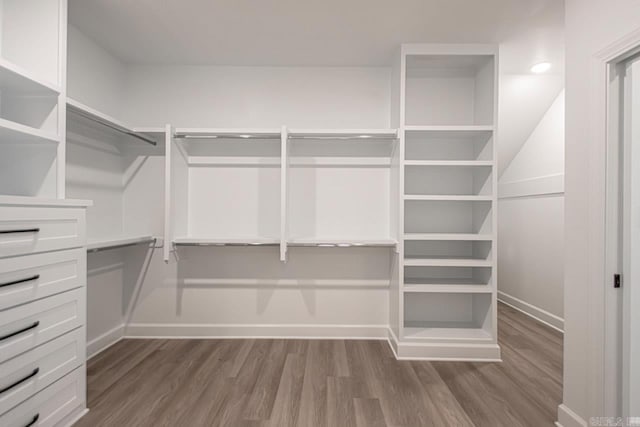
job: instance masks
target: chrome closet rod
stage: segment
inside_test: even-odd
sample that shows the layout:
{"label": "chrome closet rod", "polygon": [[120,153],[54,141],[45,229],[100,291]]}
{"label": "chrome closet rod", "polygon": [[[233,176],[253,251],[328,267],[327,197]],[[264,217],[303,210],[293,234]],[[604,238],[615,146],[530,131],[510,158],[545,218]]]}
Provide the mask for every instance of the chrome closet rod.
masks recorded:
{"label": "chrome closet rod", "polygon": [[182,134],[176,133],[173,138],[180,139],[243,139],[247,140],[252,139],[266,139],[279,140],[281,139],[280,135],[271,135],[249,134],[204,134],[200,135],[194,134]]}
{"label": "chrome closet rod", "polygon": [[77,115],[102,125],[116,131],[138,139],[155,146],[157,145],[157,142],[151,139],[113,124],[77,109],[73,108],[70,108],[69,111]]}

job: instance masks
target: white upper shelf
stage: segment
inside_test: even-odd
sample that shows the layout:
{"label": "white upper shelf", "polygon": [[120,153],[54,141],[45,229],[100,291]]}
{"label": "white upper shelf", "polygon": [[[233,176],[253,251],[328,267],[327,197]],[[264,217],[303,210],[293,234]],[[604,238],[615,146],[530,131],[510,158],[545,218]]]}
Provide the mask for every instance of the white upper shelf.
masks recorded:
{"label": "white upper shelf", "polygon": [[0,142],[5,143],[44,143],[59,142],[60,138],[56,134],[45,131],[20,124],[15,122],[0,118]]}
{"label": "white upper shelf", "polygon": [[156,146],[157,142],[155,138],[152,138],[150,134],[156,134],[165,132],[160,128],[154,128],[136,129],[106,114],[92,108],[78,101],[67,97],[67,110],[84,118],[98,123],[104,126],[123,134],[150,144]]}
{"label": "white upper shelf", "polygon": [[0,92],[4,92],[17,93],[27,95],[54,96],[60,94],[60,88],[56,85],[41,79],[30,72],[0,57]]}
{"label": "white upper shelf", "polygon": [[406,133],[411,134],[420,134],[425,133],[442,134],[453,133],[453,134],[470,136],[490,133],[494,131],[494,127],[490,125],[460,125],[444,126],[428,125],[424,126],[416,125],[408,125],[404,128]]}

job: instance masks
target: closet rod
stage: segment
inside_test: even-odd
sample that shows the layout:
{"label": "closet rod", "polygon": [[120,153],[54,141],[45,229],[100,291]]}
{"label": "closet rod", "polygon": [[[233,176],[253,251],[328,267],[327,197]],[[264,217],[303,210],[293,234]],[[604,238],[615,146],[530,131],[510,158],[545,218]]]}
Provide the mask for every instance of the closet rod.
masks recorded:
{"label": "closet rod", "polygon": [[388,140],[388,141],[397,139],[397,136],[385,135],[333,135],[335,136],[327,135],[318,136],[308,135],[303,135],[299,136],[293,135],[289,135],[289,139],[296,140],[358,140],[364,142],[374,140]]}
{"label": "closet rod", "polygon": [[173,138],[180,139],[246,139],[244,140],[253,139],[265,139],[280,140],[282,136],[270,134],[269,135],[259,134],[187,134],[175,133]]}
{"label": "closet rod", "polygon": [[122,133],[150,144],[156,147],[157,142],[151,139],[137,133],[133,132],[114,124],[78,109],[72,107],[67,110],[77,115],[102,125],[118,132]]}

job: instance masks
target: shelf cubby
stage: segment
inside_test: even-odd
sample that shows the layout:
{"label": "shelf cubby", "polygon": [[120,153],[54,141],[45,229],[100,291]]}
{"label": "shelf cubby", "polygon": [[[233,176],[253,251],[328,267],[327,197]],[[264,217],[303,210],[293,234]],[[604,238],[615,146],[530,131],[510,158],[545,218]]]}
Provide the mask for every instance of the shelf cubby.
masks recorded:
{"label": "shelf cubby", "polygon": [[492,127],[482,127],[478,129],[470,127],[456,128],[447,128],[443,130],[433,130],[433,127],[407,127],[405,131],[405,157],[406,161],[481,161],[493,163],[493,134]]}
{"label": "shelf cubby", "polygon": [[406,55],[406,85],[405,106],[406,112],[405,125],[427,126],[432,125],[448,126],[463,125],[494,125],[494,101],[495,61],[493,55],[436,55]]}
{"label": "shelf cubby", "polygon": [[480,195],[489,196],[493,193],[492,182],[492,166],[439,166],[405,165],[405,195],[471,195],[469,196]]}
{"label": "shelf cubby", "polygon": [[406,200],[405,205],[405,233],[412,233],[483,234],[492,234],[492,201],[444,200]]}
{"label": "shelf cubby", "polygon": [[493,276],[491,267],[453,267],[433,266],[429,267],[405,266],[404,275],[404,287],[405,291],[412,290],[416,290],[436,292],[445,289],[471,288],[475,291],[489,291],[493,289],[493,284],[492,280]]}
{"label": "shelf cubby", "polygon": [[404,338],[412,340],[481,341],[492,341],[492,295],[487,293],[404,293]]}

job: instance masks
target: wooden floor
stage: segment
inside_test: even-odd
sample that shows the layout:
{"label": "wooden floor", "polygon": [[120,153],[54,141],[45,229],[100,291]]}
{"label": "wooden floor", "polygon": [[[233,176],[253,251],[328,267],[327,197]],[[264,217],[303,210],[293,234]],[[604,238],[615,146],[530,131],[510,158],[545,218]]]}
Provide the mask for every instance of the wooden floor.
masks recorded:
{"label": "wooden floor", "polygon": [[258,340],[124,340],[92,359],[88,368],[88,403],[91,410],[76,426],[262,426],[488,426],[553,426],[562,390],[562,335],[501,304],[499,308],[499,336],[503,358],[503,363],[421,362],[396,361],[386,341]]}

